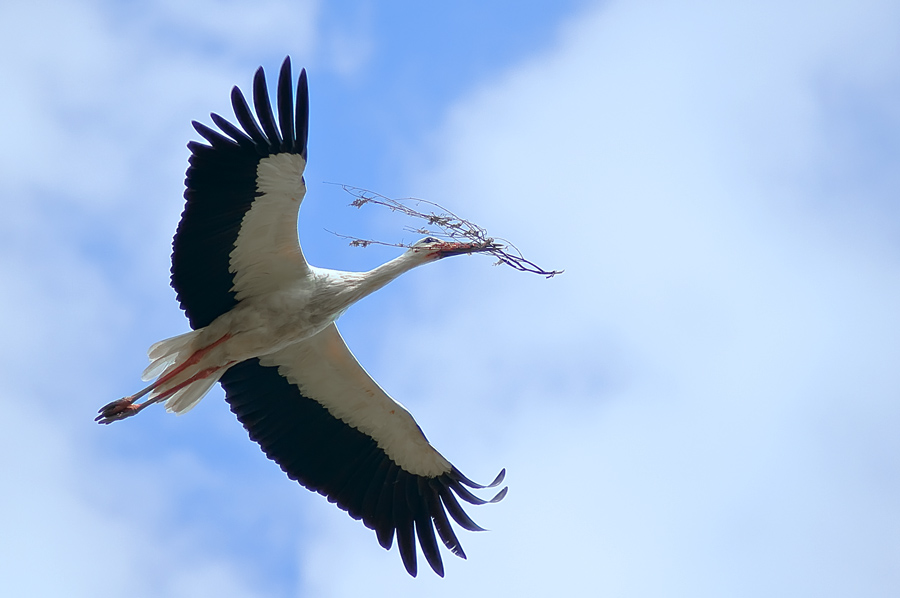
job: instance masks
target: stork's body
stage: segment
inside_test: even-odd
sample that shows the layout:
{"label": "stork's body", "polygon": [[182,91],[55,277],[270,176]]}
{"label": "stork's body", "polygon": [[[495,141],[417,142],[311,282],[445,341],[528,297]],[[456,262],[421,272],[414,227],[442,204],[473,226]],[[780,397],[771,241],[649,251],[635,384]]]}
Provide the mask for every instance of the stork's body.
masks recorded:
{"label": "stork's body", "polygon": [[[306,164],[308,103],[305,71],[300,74],[295,112],[291,88],[290,61],[285,59],[278,82],[278,123],[270,106],[263,70],[258,69],[253,86],[258,125],[240,91],[235,87],[231,97],[241,129],[215,114],[211,117],[225,135],[195,122],[194,126],[210,144],[189,143],[192,154],[187,174],[186,207],[173,244],[172,282],[194,331],[153,344],[148,353],[151,361],[142,378],[156,380],[140,392],[105,406],[97,419],[104,424],[131,416],[152,403],[165,401],[167,409],[181,414],[195,405],[220,380],[231,408],[256,442],[292,478],[321,493],[376,531],[380,544],[389,549],[395,534],[403,561],[410,574],[416,575],[415,537],[435,572],[444,574],[434,531],[452,552],[464,556],[446,513],[468,530],[480,529],[462,510],[453,494],[475,504],[484,503],[463,487],[484,488],[467,479],[430,445],[409,412],[382,390],[357,362],[339,335],[335,322],[348,307],[415,267],[446,256],[483,250],[484,246],[423,239],[399,257],[371,271],[358,273],[329,270],[308,265],[300,248],[295,221],[306,189],[302,174]],[[502,481],[503,471],[491,485]]]}

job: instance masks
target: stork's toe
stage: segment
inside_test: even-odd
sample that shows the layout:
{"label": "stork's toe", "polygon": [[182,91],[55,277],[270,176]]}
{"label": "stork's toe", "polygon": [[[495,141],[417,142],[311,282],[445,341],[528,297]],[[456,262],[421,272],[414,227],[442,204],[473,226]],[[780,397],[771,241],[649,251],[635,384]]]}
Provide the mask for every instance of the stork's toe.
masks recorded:
{"label": "stork's toe", "polygon": [[140,410],[140,406],[136,405],[133,398],[127,397],[109,403],[99,410],[99,414],[95,419],[98,423],[107,424],[130,416],[136,413]]}

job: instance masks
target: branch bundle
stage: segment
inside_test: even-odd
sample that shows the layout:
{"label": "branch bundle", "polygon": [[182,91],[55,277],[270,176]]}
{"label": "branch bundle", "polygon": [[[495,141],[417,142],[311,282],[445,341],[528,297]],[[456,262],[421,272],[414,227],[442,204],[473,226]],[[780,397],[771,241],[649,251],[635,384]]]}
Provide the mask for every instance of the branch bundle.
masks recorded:
{"label": "branch bundle", "polygon": [[[436,203],[416,198],[395,199],[361,188],[341,184],[342,189],[355,198],[351,205],[359,208],[367,204],[380,205],[408,216],[423,220],[428,224],[421,227],[406,227],[407,231],[429,236],[434,236],[456,241],[466,240],[484,247],[478,252],[490,254],[498,260],[495,265],[505,264],[517,270],[539,274],[550,278],[564,271],[546,271],[524,257],[517,247],[505,239],[496,239],[488,237],[485,229],[457,215]],[[350,246],[361,247],[376,244],[408,248],[409,245],[401,243],[389,243],[371,240],[367,240],[345,235],[337,235],[350,240]],[[415,209],[422,205],[429,206],[438,211],[424,212]]]}

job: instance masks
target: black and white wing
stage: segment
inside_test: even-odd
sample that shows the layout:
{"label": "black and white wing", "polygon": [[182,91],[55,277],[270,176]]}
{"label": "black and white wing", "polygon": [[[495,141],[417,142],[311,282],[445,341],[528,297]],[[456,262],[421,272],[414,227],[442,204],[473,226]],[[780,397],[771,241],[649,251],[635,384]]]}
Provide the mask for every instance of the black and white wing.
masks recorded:
{"label": "black and white wing", "polygon": [[257,69],[253,84],[253,99],[258,120],[253,115],[241,91],[236,86],[232,91],[232,102],[240,128],[214,113],[210,116],[221,132],[194,121],[193,126],[209,143],[190,142],[188,146],[192,153],[186,175],[185,208],[173,242],[172,285],[193,329],[202,328],[230,310],[243,298],[271,291],[296,279],[308,268],[299,245],[297,223],[299,207],[306,190],[302,175],[306,164],[308,123],[308,90],[305,70],[301,72],[297,86],[297,101],[294,105],[290,61],[287,57],[281,68],[277,91],[278,116],[277,123],[270,103],[263,68]]}
{"label": "black and white wing", "polygon": [[466,487],[478,489],[500,485],[506,472],[502,471],[489,486],[477,485],[466,477],[432,447],[408,411],[384,392],[357,362],[333,324],[318,335],[263,358],[246,361],[229,369],[221,379],[230,407],[270,459],[275,460],[291,478],[327,497],[375,532],[380,544],[389,550],[395,535],[402,560],[410,575],[417,575],[416,538],[430,566],[439,575],[443,575],[443,565],[435,533],[450,551],[465,559],[465,554],[449,522],[448,513],[464,530],[481,531],[463,510],[456,497],[473,504],[499,501],[506,493],[506,487],[488,502],[475,496]]}

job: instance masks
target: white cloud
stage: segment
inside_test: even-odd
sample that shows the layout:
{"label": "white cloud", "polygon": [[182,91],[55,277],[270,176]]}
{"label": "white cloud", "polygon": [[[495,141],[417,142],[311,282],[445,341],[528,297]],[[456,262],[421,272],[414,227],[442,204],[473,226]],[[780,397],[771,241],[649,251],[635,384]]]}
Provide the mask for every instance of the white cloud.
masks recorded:
{"label": "white cloud", "polygon": [[[259,502],[258,492],[286,507],[282,514],[290,520],[297,498],[263,480],[236,485],[189,452],[178,435],[152,434],[153,422],[119,429],[102,428],[91,421],[95,409],[133,383],[145,363],[140,351],[124,357],[121,347],[147,344],[183,325],[166,284],[172,228],[182,204],[182,174],[191,120],[213,109],[227,112],[230,86],[249,79],[250,67],[227,63],[259,58],[240,56],[256,40],[273,33],[299,35],[291,49],[307,52],[310,39],[297,24],[312,27],[312,3],[258,4],[241,9],[251,18],[279,17],[273,29],[240,17],[237,4],[228,4],[228,18],[245,24],[231,54],[211,62],[201,47],[173,39],[163,45],[159,37],[173,33],[170,15],[151,20],[129,17],[126,7],[99,2],[13,2],[0,5],[0,67],[5,85],[0,107],[6,116],[0,153],[0,192],[6,200],[0,230],[0,262],[3,266],[0,378],[0,400],[6,424],[0,444],[4,480],[0,494],[4,529],[0,542],[0,580],[5,594],[28,596],[193,596],[210,593],[222,596],[270,595],[285,585],[282,580],[259,579],[260,566],[242,566],[240,539],[222,538],[221,521],[227,520],[238,538],[249,528],[293,559],[294,540],[275,529],[272,519],[240,508],[242,501]],[[208,41],[229,35],[216,15],[188,14],[178,11]],[[197,505],[216,493],[225,498],[203,509]],[[157,457],[144,463],[135,460],[138,453]],[[146,452],[121,449],[139,444]],[[215,411],[206,425],[217,425]],[[215,447],[215,432],[207,440]]]}
{"label": "white cloud", "polygon": [[376,555],[356,576],[337,580],[327,561],[347,544],[328,527],[321,534],[312,581],[323,595],[345,595],[371,587],[390,587],[392,595],[458,595],[461,588],[507,595],[894,595],[898,589],[897,484],[897,426],[899,256],[882,223],[897,192],[896,178],[873,190],[866,179],[844,177],[844,194],[864,198],[861,218],[854,203],[839,206],[824,186],[831,164],[865,153],[884,170],[897,162],[898,124],[878,134],[893,140],[891,161],[878,155],[885,147],[865,138],[848,148],[833,133],[861,116],[831,109],[826,90],[862,96],[868,105],[885,106],[898,81],[896,7],[836,3],[745,5],[607,3],[568,24],[553,52],[500,76],[490,87],[472,92],[453,108],[414,184],[417,195],[437,201],[519,243],[530,259],[567,273],[550,281],[489,268],[473,258],[435,266],[396,284],[409,294],[382,331],[390,335],[371,368],[382,382],[413,409],[432,441],[472,476],[488,477],[494,464],[509,466],[510,495],[502,504],[472,510],[494,533],[462,537],[471,560],[448,567],[448,580],[409,580]]}
{"label": "white cloud", "polygon": [[[897,12],[891,3],[723,6],[608,3],[571,21],[555,48],[464,97],[447,117],[413,189],[514,240],[539,264],[568,271],[551,282],[460,258],[411,274],[388,291],[383,324],[345,328],[352,347],[381,382],[412,409],[433,441],[470,476],[483,480],[508,465],[511,493],[503,503],[471,510],[490,534],[461,534],[470,561],[447,557],[448,578],[407,579],[396,552],[382,552],[371,533],[331,505],[291,484],[248,443],[227,441],[244,435],[221,403],[205,401],[189,418],[155,418],[116,429],[91,425],[90,412],[134,380],[144,356],[121,351],[182,330],[166,279],[168,248],[180,198],[189,121],[213,109],[227,115],[229,86],[246,83],[262,52],[275,65],[283,53],[319,56],[342,43],[346,28],[315,38],[316,4],[157,3],[151,11],[117,4],[33,2],[0,5],[0,68],[10,89],[0,97],[5,142],[0,151],[0,191],[8,200],[0,237],[4,278],[0,399],[7,423],[2,445],[4,534],[0,540],[0,578],[16,595],[256,595],[290,585],[266,574],[293,568],[297,519],[315,532],[303,538],[302,576],[323,596],[360,592],[434,596],[452,593],[662,595],[895,595],[897,588],[897,406],[898,268],[895,226],[897,123]],[[368,38],[322,62],[346,75],[366,63]],[[199,434],[211,451],[229,450],[222,469],[184,445]],[[388,334],[383,344],[372,343],[372,331]]]}

